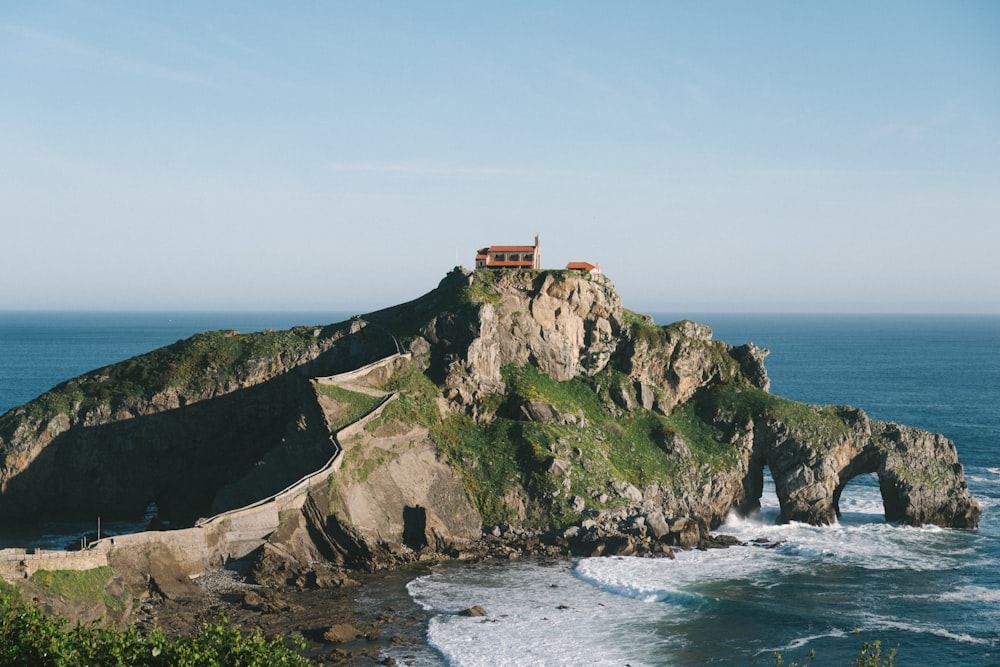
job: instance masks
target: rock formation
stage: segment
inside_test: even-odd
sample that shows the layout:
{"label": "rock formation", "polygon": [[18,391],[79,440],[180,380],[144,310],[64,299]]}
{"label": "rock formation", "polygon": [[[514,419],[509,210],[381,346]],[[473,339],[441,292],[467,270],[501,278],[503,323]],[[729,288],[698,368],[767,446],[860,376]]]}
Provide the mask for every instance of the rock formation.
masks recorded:
{"label": "rock formation", "polygon": [[65,382],[24,406],[0,416],[0,518],[141,517],[151,502],[156,504],[164,521],[183,523],[265,497],[301,477],[304,470],[321,466],[333,453],[309,378],[348,369],[391,352],[394,341],[384,333],[351,321],[337,326],[245,335],[228,332],[210,332]]}
{"label": "rock formation", "polygon": [[[332,454],[334,425],[366,393],[394,392],[399,397],[375,419],[341,437],[341,470],[310,489],[300,511],[286,517],[263,555],[260,569],[280,578],[297,576],[285,564],[322,560],[375,568],[427,552],[462,554],[487,530],[485,542],[548,545],[581,553],[627,553],[696,544],[733,511],[751,513],[759,506],[765,466],[773,477],[781,505],[780,521],[835,522],[842,491],[857,474],[877,474],[888,521],[974,529],[980,508],[969,495],[954,444],[939,435],[870,419],[855,407],[804,405],[769,394],[764,349],[716,342],[707,326],[685,321],[663,327],[624,309],[611,283],[604,276],[542,271],[470,272],[456,268],[435,290],[418,299],[335,327],[293,331],[293,349],[253,336],[203,336],[75,379],[0,418],[0,516],[54,516],[93,511],[137,513],[154,501],[176,522],[252,502],[317,469]],[[411,354],[326,396],[309,379],[356,367],[396,351],[401,342]]]}

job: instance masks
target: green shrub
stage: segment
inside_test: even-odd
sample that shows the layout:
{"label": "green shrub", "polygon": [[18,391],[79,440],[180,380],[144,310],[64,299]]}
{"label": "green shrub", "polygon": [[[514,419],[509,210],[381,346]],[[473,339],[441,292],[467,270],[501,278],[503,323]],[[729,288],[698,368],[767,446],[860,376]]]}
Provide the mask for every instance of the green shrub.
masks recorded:
{"label": "green shrub", "polygon": [[[204,623],[193,637],[170,640],[158,629],[144,635],[133,628],[124,630],[86,625],[70,626],[64,618],[48,616],[38,608],[24,600],[13,586],[0,580],[0,664],[12,667],[128,667],[194,667],[239,665],[249,667],[269,667],[275,665],[306,666],[312,663],[286,644],[281,637],[265,638],[259,630],[245,631],[230,624],[224,615],[216,623]],[[300,640],[297,648],[305,648]]]}

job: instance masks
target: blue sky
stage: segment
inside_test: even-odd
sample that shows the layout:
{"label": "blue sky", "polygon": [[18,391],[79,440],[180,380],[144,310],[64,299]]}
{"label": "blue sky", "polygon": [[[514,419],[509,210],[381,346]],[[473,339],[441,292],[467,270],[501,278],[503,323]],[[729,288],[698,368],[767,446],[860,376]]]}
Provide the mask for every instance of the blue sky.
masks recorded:
{"label": "blue sky", "polygon": [[209,309],[368,310],[408,300],[432,288],[456,263],[471,267],[476,248],[493,243],[528,243],[540,233],[546,266],[582,259],[601,263],[629,307],[646,311],[1000,312],[1000,2],[297,2],[73,2],[0,3],[0,309]]}

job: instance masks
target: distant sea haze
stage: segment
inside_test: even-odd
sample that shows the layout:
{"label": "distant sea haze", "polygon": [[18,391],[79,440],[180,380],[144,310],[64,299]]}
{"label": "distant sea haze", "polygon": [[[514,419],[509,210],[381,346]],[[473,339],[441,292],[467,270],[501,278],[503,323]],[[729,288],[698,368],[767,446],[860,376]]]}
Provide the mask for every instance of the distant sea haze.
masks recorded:
{"label": "distant sea haze", "polygon": [[[444,565],[408,584],[409,594],[425,613],[428,643],[420,650],[390,648],[387,656],[402,664],[413,654],[421,665],[694,665],[717,664],[773,665],[773,651],[802,664],[809,649],[816,650],[816,665],[853,665],[863,642],[879,638],[884,647],[899,647],[896,665],[1000,665],[1000,412],[1000,316],[742,315],[666,313],[654,315],[660,325],[686,317],[710,325],[717,338],[733,344],[753,342],[772,351],[766,361],[774,393],[804,402],[846,404],[862,408],[874,419],[889,420],[940,432],[956,442],[971,491],[984,507],[979,531],[902,528],[884,523],[877,482],[866,475],[851,482],[844,492],[839,526],[772,525],[779,509],[772,489],[766,489],[759,521],[732,519],[719,530],[746,540],[765,537],[777,548],[750,547],[680,554],[676,559],[601,558],[505,565]],[[323,313],[0,313],[0,412],[21,404],[63,380],[208,329],[256,330],[337,322],[349,318],[349,312]],[[459,616],[453,612],[476,604],[485,608],[493,622]]]}

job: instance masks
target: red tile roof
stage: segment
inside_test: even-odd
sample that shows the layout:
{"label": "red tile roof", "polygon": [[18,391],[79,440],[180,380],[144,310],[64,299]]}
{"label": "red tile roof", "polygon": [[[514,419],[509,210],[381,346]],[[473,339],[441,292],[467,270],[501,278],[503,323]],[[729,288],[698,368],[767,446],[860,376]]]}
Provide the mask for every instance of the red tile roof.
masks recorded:
{"label": "red tile roof", "polygon": [[588,271],[599,270],[601,266],[586,262],[569,262],[566,267],[569,270],[577,270]]}

